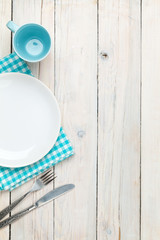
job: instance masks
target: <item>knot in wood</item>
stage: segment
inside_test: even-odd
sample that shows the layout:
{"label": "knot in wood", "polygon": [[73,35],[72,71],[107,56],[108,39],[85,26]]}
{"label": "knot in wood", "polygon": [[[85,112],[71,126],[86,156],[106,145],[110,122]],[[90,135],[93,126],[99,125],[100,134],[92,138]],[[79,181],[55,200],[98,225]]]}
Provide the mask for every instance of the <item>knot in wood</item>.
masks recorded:
{"label": "knot in wood", "polygon": [[106,51],[102,51],[100,54],[102,59],[106,60],[106,59],[110,58],[109,57]]}
{"label": "knot in wood", "polygon": [[79,138],[83,138],[84,134],[85,136],[85,131],[81,130],[80,129],[77,133],[77,134]]}

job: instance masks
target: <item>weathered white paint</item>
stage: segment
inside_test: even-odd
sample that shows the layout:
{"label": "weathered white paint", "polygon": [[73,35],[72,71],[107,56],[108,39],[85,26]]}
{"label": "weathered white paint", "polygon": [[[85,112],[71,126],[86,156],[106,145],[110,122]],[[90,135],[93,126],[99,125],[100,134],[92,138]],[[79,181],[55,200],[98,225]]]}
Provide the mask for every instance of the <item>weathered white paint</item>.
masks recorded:
{"label": "weathered white paint", "polygon": [[[97,1],[91,0],[13,0],[13,20],[20,25],[29,22],[42,23],[50,32],[52,39],[52,47],[50,55],[39,64],[30,64],[33,74],[41,79],[55,94],[60,105],[62,116],[62,124],[74,146],[76,154],[55,167],[57,177],[56,186],[66,183],[75,183],[76,189],[56,201],[55,206],[51,203],[31,213],[12,225],[10,235],[8,227],[0,231],[0,240],[13,240],[107,240],[159,240],[160,236],[159,188],[160,182],[159,146],[160,110],[159,84],[160,36],[159,30],[160,22],[160,1],[142,0],[142,15],[140,14],[141,1],[117,0],[101,0]],[[7,55],[11,50],[11,33],[5,26],[6,22],[11,19],[11,0],[0,0],[0,57]],[[31,204],[46,192],[53,188],[53,183],[45,189],[27,198],[13,213]],[[33,182],[33,180],[12,192],[11,200],[15,199],[29,189]],[[9,192],[0,192],[0,209],[9,204]],[[141,212],[140,209],[140,139],[142,148],[141,163],[142,172],[141,179]],[[98,120],[97,113],[97,39],[99,44],[98,61]],[[141,72],[142,74],[142,104],[140,108],[140,90]],[[142,32],[142,66],[140,62],[141,50],[140,36]],[[97,194],[97,239],[96,236],[96,190]],[[99,29],[97,32],[97,6],[99,10]],[[98,175],[96,173],[97,150],[98,148]],[[140,109],[141,113],[141,140],[140,137]],[[140,29],[141,16],[142,18],[142,29]],[[96,189],[96,177],[99,181]],[[98,137],[97,134],[97,119],[98,121]]]}
{"label": "weathered white paint", "polygon": [[96,143],[97,139],[97,92],[96,88],[97,74],[97,61],[96,57],[97,53],[97,30],[96,26],[97,20],[97,8],[95,0],[87,0],[76,1],[64,0],[60,1],[56,0],[56,34],[55,38],[56,54],[55,62],[56,66],[55,93],[61,108],[62,118],[62,124],[73,144],[76,152],[75,156],[57,165],[55,169],[57,175],[56,186],[66,183],[74,183],[76,186],[75,190],[62,198],[57,199],[55,203],[55,240],[96,240],[96,167],[97,147]]}
{"label": "weathered white paint", "polygon": [[[52,40],[52,45],[50,54],[41,62],[40,61],[39,74],[39,79],[42,80],[54,93],[54,1],[43,0],[41,6],[41,22],[43,25],[49,32],[51,36]],[[45,206],[35,211],[33,221],[35,222],[34,229],[34,239],[41,240],[53,240],[54,222],[54,213],[53,202],[50,202]],[[53,189],[53,184],[52,182],[42,190],[37,192],[35,195],[35,199],[37,199]]]}
{"label": "weathered white paint", "polygon": [[40,61],[40,66],[39,77],[53,92],[54,94],[54,37],[55,39],[54,32],[54,6],[55,2],[51,0],[43,0],[41,7],[42,7],[41,12],[41,23],[48,31],[51,37],[52,42],[51,47],[51,49],[49,54],[41,63]]}
{"label": "weathered white paint", "polygon": [[140,116],[140,1],[118,0],[111,1],[99,0],[99,88],[98,145],[98,231],[97,235],[99,240],[139,240],[140,208]]}
{"label": "weathered white paint", "polygon": [[160,209],[159,205],[160,199],[160,190],[159,192],[160,184],[160,43],[160,13],[160,1],[144,0],[142,7],[142,144],[142,179],[142,216],[141,220],[142,226],[142,240],[160,240]]}

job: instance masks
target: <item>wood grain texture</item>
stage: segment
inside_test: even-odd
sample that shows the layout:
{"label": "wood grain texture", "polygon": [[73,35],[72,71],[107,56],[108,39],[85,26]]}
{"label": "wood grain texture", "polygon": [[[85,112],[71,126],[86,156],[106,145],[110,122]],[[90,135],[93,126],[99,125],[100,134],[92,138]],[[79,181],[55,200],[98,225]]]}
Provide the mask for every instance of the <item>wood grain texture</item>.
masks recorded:
{"label": "wood grain texture", "polygon": [[0,38],[0,58],[4,57],[5,56],[10,53],[11,49],[11,34],[10,30],[6,27],[6,23],[10,20],[11,16],[11,0],[3,0],[1,1],[0,2],[0,33],[1,31]]}
{"label": "wood grain texture", "polygon": [[100,0],[99,3],[99,97],[98,152],[98,240],[102,240],[106,239],[111,240],[139,240],[140,210],[140,1],[118,0],[111,1]]}
{"label": "wood grain texture", "polygon": [[54,91],[54,50],[54,37],[55,39],[54,32],[54,13],[55,9],[54,8],[55,2],[52,0],[43,0],[42,4],[41,5],[41,23],[48,31],[51,37],[51,49],[49,55],[42,61],[40,63],[39,77],[41,81],[51,89],[54,94]]}
{"label": "wood grain texture", "polygon": [[[0,3],[0,58],[1,58],[9,54],[11,50],[11,34],[9,30],[7,29],[6,24],[10,19],[11,17],[11,1],[9,0],[1,0]],[[9,206],[8,205],[10,201],[10,193],[8,192],[0,192],[0,210],[7,206]],[[9,239],[9,227],[4,228],[6,229],[1,229],[0,234],[0,239],[7,240]]]}
{"label": "wood grain texture", "polygon": [[160,190],[159,192],[160,184],[160,65],[160,30],[160,2],[158,1],[144,0],[142,6],[142,144],[142,211],[142,216],[141,220],[142,224],[142,240],[152,240],[150,239],[159,240],[160,238],[160,210],[159,206],[160,198]]}
{"label": "wood grain texture", "polygon": [[[55,94],[60,106],[62,117],[62,124],[75,149],[75,155],[56,166],[55,170],[57,177],[55,184],[57,186],[67,183],[73,183],[77,186],[73,191],[41,208],[31,213],[12,225],[10,234],[9,227],[0,230],[0,240],[116,240],[160,240],[160,212],[159,208],[160,164],[159,158],[160,154],[160,96],[159,92],[160,86],[160,72],[159,68],[160,56],[160,2],[151,0],[101,0],[97,1],[93,0],[0,0],[0,59],[11,52],[11,33],[5,26],[8,20],[13,16],[13,20],[20,25],[30,22],[41,23],[50,33],[52,40],[51,52],[45,60],[37,64],[29,64],[34,75],[46,84]],[[52,183],[44,189],[30,196],[12,212],[14,213],[33,203],[38,198],[53,188]],[[32,180],[12,192],[11,197],[12,201],[27,191],[32,185]],[[7,206],[10,200],[8,192],[0,192],[0,208]],[[142,74],[142,89],[141,86],[141,72]],[[140,166],[142,171],[140,179]],[[142,3],[142,16],[141,13],[141,1]],[[98,64],[97,61],[97,49],[98,51]],[[140,181],[141,179],[141,194],[140,191]]]}
{"label": "wood grain texture", "polygon": [[[39,79],[46,85],[54,92],[54,1],[50,0],[43,0],[41,4],[41,24],[47,29],[50,34],[52,41],[52,45],[50,53],[44,60],[40,62],[39,71]],[[54,240],[53,236],[54,224],[54,213],[53,202],[48,203],[48,204],[41,208],[37,209],[34,214],[34,218],[33,221],[35,221],[35,231],[34,240]],[[46,193],[52,190],[53,188],[53,182],[52,182],[42,190],[37,192],[35,195],[35,199],[39,199],[41,197]]]}
{"label": "wood grain texture", "polygon": [[55,205],[55,240],[96,240],[96,180],[97,130],[97,96],[96,94],[97,62],[96,58],[97,54],[97,30],[96,26],[97,20],[97,8],[95,0],[69,1],[71,0],[56,0],[56,34],[55,38],[56,52],[55,58],[56,68],[55,91],[56,96],[60,105],[62,117],[62,124],[75,149],[75,156],[70,158],[59,164],[54,168],[58,177],[56,181],[56,186],[66,183],[74,183],[76,186],[75,190],[69,193],[63,197],[56,200]]}

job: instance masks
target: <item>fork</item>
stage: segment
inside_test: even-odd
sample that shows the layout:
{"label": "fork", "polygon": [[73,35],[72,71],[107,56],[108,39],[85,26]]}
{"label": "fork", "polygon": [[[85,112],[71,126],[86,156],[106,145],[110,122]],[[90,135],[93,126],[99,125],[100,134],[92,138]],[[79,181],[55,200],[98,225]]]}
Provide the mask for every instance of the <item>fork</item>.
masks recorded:
{"label": "fork", "polygon": [[13,207],[14,208],[24,199],[31,193],[41,189],[52,181],[57,177],[55,175],[52,171],[51,173],[51,169],[47,171],[44,174],[38,178],[32,186],[30,190],[21,197],[20,198],[16,200],[11,204],[7,207],[3,209],[0,213],[0,220],[4,218],[8,213],[12,211]]}

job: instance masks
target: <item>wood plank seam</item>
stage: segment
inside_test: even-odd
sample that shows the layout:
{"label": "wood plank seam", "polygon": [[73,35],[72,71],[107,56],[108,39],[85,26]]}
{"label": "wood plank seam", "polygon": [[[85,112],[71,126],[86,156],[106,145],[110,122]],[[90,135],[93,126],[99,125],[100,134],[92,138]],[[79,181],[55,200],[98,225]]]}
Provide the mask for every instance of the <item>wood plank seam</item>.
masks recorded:
{"label": "wood plank seam", "polygon": [[98,159],[99,161],[98,155],[99,157],[98,152],[99,150],[98,145],[99,147],[98,143],[99,139],[98,140],[99,126],[99,0],[97,0],[97,156],[96,173],[96,240],[98,240]]}

